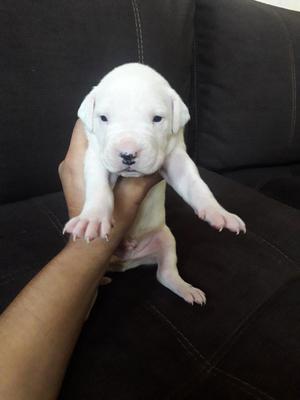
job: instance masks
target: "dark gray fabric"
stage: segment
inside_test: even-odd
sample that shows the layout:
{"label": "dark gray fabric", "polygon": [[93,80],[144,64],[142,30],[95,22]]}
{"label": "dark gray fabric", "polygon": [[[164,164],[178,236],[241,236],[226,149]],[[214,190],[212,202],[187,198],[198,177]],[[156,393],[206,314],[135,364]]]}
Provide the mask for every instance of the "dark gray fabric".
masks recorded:
{"label": "dark gray fabric", "polygon": [[67,219],[66,209],[62,193],[55,193],[47,195],[33,198],[23,201],[0,206],[0,219],[1,223],[0,246],[1,261],[0,266],[0,313],[12,301],[17,294],[39,270],[63,248],[67,240],[62,234],[63,224]]}
{"label": "dark gray fabric", "polygon": [[[84,97],[102,77],[106,73],[114,67],[125,62],[139,61],[152,65],[165,75],[184,98],[188,98],[189,90],[193,32],[192,26],[194,5],[192,0],[183,1],[179,0],[167,1],[162,6],[159,0],[151,1],[151,8],[148,0],[118,0],[86,1],[80,0],[41,2],[30,0],[3,0],[0,5],[0,41],[1,53],[0,72],[1,76],[0,93],[0,150],[0,203],[23,199],[31,196],[59,190],[57,167],[66,152],[79,105]],[[171,18],[177,23],[170,23]]]}
{"label": "dark gray fabric", "polygon": [[[180,272],[184,278],[206,291],[208,303],[205,307],[191,306],[155,281],[155,266],[147,266],[123,273],[112,274],[113,282],[101,290],[94,309],[84,327],[69,366],[60,396],[60,400],[105,399],[198,399],[200,394],[203,399],[241,400],[254,398],[267,399],[297,400],[300,389],[298,375],[300,364],[299,324],[300,252],[298,239],[300,234],[300,212],[208,171],[202,170],[202,175],[223,205],[242,216],[248,225],[247,235],[236,236],[228,232],[219,233],[197,219],[193,211],[170,189],[167,198],[167,220],[177,240]],[[3,233],[0,239],[1,261],[0,287],[1,291],[0,301],[2,310],[34,274],[64,246],[61,228],[67,218],[63,195],[56,193],[0,207],[0,217]]]}
{"label": "dark gray fabric", "polygon": [[265,194],[281,202],[289,205],[296,208],[300,209],[300,176],[296,177],[292,177],[284,178],[277,177],[267,182],[261,187],[261,191]]}
{"label": "dark gray fabric", "polygon": [[285,166],[280,166],[249,168],[245,168],[223,173],[227,177],[254,188],[275,199],[292,207],[300,209],[300,164],[292,164]]}
{"label": "dark gray fabric", "polygon": [[196,28],[195,49],[195,119],[194,155],[199,165],[219,171],[231,171],[239,168],[262,167],[286,164],[293,164],[300,161],[300,103],[296,100],[300,94],[300,81],[297,77],[300,69],[300,13],[282,9],[250,0],[197,0],[195,23]]}
{"label": "dark gray fabric", "polygon": [[208,303],[204,308],[188,305],[157,282],[155,278],[155,267],[149,266],[114,275],[112,285],[103,288],[78,343],[66,376],[60,400],[76,399],[166,399],[205,399],[240,400],[257,398],[262,399],[297,399],[300,389],[298,377],[300,354],[298,313],[299,315],[300,259],[298,240],[300,232],[300,212],[270,199],[215,174],[201,170],[202,176],[214,191],[217,197],[224,205],[244,218],[248,226],[248,234],[236,237],[228,232],[218,233],[196,218],[192,210],[173,192],[169,191],[167,197],[167,220],[177,240],[180,272],[185,279],[202,288],[207,294]]}
{"label": "dark gray fabric", "polygon": [[[299,294],[300,286],[300,211],[206,170],[200,172],[223,206],[240,215],[247,224],[247,234],[238,236],[225,231],[218,233],[197,218],[191,209],[169,189],[167,197],[167,220],[177,240],[180,271],[183,277],[206,292],[208,301],[205,307],[191,306],[155,281],[155,266],[141,267],[123,274],[113,274],[113,284],[100,289],[100,294],[80,337],[63,383],[60,400],[163,399],[245,400],[256,399],[299,400],[299,382],[300,356]],[[172,0],[61,1],[47,2],[4,0],[0,5],[1,82],[0,151],[0,203],[40,194],[44,195],[0,206],[1,233],[0,310],[4,309],[24,286],[66,243],[61,230],[68,217],[62,193],[44,194],[59,189],[56,166],[64,156],[79,103],[88,90],[114,65],[128,61],[140,61],[151,65],[163,73],[186,101],[190,79],[193,1]],[[197,0],[195,56],[194,87],[190,108],[194,116],[188,143],[199,161],[274,195],[278,187],[287,189],[287,195],[300,187],[294,180],[299,171],[299,146],[299,123],[293,89],[298,91],[299,80],[293,78],[299,63],[298,31],[299,15],[245,0]]]}
{"label": "dark gray fabric", "polygon": [[258,167],[237,169],[237,170],[222,173],[222,175],[235,180],[241,183],[259,190],[265,185],[269,182],[279,178],[287,179],[292,178],[296,178],[300,176],[300,165],[296,164],[290,164],[292,165],[282,166]]}

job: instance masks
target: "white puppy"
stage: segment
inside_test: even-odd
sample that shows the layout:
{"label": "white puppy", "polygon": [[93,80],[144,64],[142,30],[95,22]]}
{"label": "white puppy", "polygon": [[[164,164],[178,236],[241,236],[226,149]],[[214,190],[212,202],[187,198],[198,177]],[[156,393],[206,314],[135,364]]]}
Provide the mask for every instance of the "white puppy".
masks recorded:
{"label": "white puppy", "polygon": [[86,187],[86,195],[84,207],[80,215],[70,220],[66,225],[64,230],[72,234],[74,238],[84,238],[88,241],[100,236],[107,239],[111,229],[114,202],[112,188],[119,175],[126,177],[139,176],[153,173],[159,170],[165,180],[153,187],[141,205],[137,218],[129,233],[130,240],[125,241],[125,250],[121,255],[123,271],[143,264],[158,264],[157,277],[161,283],[190,303],[205,304],[205,294],[182,279],[178,272],[175,239],[165,223],[165,186],[168,182],[177,192],[194,210],[198,216],[220,231],[224,228],[236,233],[245,230],[245,224],[239,217],[226,211],[216,200],[206,184],[202,180],[195,165],[186,152],[183,133],[183,128],[190,118],[187,107],[165,79],[150,67],[135,63],[129,63],[116,68],[106,75],[100,82],[85,98],[78,111],[79,118],[83,121],[89,144],[86,154],[84,167]]}

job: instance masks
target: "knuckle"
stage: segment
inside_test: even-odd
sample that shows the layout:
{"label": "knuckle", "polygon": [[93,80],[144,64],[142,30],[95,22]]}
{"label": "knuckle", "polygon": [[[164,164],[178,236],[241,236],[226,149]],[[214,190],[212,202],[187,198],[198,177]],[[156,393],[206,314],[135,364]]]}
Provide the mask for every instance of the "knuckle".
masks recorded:
{"label": "knuckle", "polygon": [[60,162],[58,166],[58,171],[60,177],[63,173],[64,165],[64,163],[65,163],[64,160]]}
{"label": "knuckle", "polygon": [[74,175],[76,170],[75,166],[73,162],[67,158],[66,158],[59,164],[58,168],[58,172],[60,177],[61,178],[65,176],[72,176]]}

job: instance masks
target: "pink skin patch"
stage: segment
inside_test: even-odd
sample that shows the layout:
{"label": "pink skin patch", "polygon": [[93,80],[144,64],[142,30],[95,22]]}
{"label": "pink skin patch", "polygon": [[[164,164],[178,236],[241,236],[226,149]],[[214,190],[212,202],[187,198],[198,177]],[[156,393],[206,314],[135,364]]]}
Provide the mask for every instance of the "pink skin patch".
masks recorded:
{"label": "pink skin patch", "polygon": [[121,139],[116,146],[116,150],[118,155],[121,154],[131,154],[137,157],[140,152],[140,148],[136,142],[130,138],[127,138],[125,137]]}

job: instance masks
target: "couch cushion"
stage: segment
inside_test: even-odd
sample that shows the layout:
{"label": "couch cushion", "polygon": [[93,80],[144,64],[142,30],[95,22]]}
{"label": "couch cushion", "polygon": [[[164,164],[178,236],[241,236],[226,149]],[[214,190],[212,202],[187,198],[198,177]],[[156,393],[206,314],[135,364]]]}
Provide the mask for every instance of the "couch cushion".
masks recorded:
{"label": "couch cushion", "polygon": [[59,190],[57,167],[66,152],[79,105],[84,97],[110,69],[125,62],[138,61],[151,65],[159,70],[181,94],[186,99],[189,93],[191,56],[193,36],[193,18],[194,4],[192,0],[153,1],[95,0],[57,0],[47,3],[31,0],[22,1],[14,0],[3,0],[0,6],[0,37],[1,55],[0,72],[1,76],[0,93],[1,112],[0,117],[0,203],[8,202],[54,191]]}
{"label": "couch cushion", "polygon": [[277,200],[296,208],[300,209],[300,189],[299,185],[300,169],[300,164],[292,164],[284,166],[260,167],[245,168],[224,173],[224,175],[244,184],[252,187]]}
{"label": "couch cushion", "polygon": [[167,216],[168,222],[177,239],[180,272],[185,279],[203,289],[207,293],[208,304],[204,307],[190,306],[158,283],[155,278],[155,267],[150,266],[140,267],[122,274],[113,274],[113,283],[102,289],[92,313],[83,330],[66,376],[59,400],[94,399],[164,399],[220,399],[225,400],[240,399],[297,399],[300,388],[298,373],[300,366],[300,327],[298,319],[300,305],[297,293],[300,289],[300,252],[298,242],[300,231],[300,212],[279,203],[217,175],[202,170],[203,176],[225,206],[241,215],[249,225],[247,235],[236,236],[226,232],[218,233],[197,219],[191,209],[172,191],[167,192]]}
{"label": "couch cushion", "polygon": [[278,177],[265,183],[260,190],[265,194],[293,207],[300,209],[300,176],[294,177],[282,178]]}
{"label": "couch cushion", "polygon": [[28,200],[0,206],[0,219],[1,223],[0,246],[1,261],[0,266],[0,312],[5,308],[28,281],[51,259],[62,249],[65,243],[66,239],[62,234],[63,224],[67,217],[66,210],[62,193],[60,192],[30,199]]}
{"label": "couch cushion", "polygon": [[[171,190],[167,197],[167,220],[177,239],[180,272],[184,278],[206,291],[208,302],[205,307],[188,305],[156,281],[154,266],[140,267],[125,273],[113,274],[113,283],[102,289],[90,316],[83,329],[68,369],[59,400],[106,399],[191,399],[200,397],[225,400],[254,398],[291,400],[299,398],[300,336],[299,314],[300,266],[299,236],[300,232],[300,212],[275,201],[213,173],[201,170],[202,175],[224,206],[240,215],[247,222],[247,235],[236,236],[226,231],[219,233],[197,219],[192,210]],[[1,257],[0,275],[1,309],[7,304],[36,272],[65,245],[60,231],[67,217],[62,193],[56,193],[0,207],[2,230],[0,241]]]}
{"label": "couch cushion", "polygon": [[300,80],[296,78],[300,72],[300,13],[287,10],[250,0],[197,0],[196,14],[195,93],[195,130],[194,145],[198,164],[215,170],[226,171],[250,167],[262,167],[300,162],[300,103],[296,100],[300,93]]}

